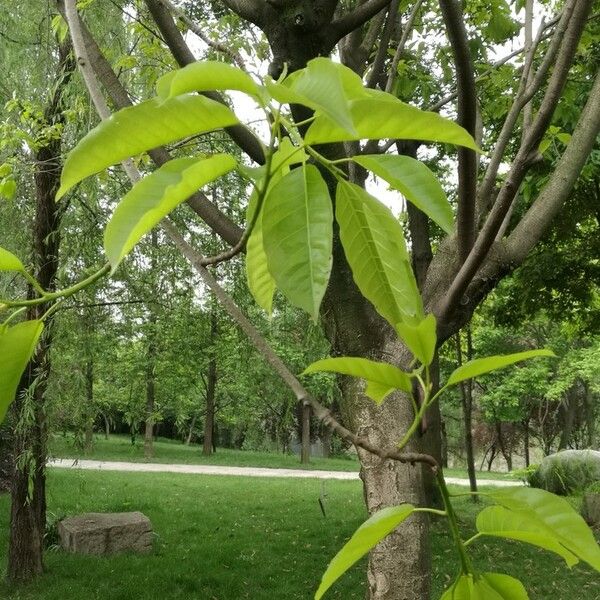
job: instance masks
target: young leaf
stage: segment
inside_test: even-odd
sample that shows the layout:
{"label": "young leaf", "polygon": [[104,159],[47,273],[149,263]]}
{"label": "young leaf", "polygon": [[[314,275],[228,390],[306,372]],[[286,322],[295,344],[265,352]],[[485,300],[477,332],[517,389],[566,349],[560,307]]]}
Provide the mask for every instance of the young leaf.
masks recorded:
{"label": "young leaf", "polygon": [[401,226],[390,210],[360,187],[348,182],[340,182],[337,187],[336,206],[336,219],[340,227],[340,236],[346,257],[351,267],[354,279],[361,292],[375,307],[378,312],[393,326],[400,322],[408,321],[415,324],[423,318],[423,308],[410,263]]}
{"label": "young leaf", "polygon": [[413,513],[415,507],[409,504],[404,504],[399,506],[385,508],[375,513],[364,523],[360,526],[351,538],[332,560],[322,578],[321,583],[315,595],[315,600],[319,600],[335,581],[356,562]]}
{"label": "young leaf", "polygon": [[440,600],[528,600],[528,595],[522,583],[518,580],[507,575],[495,573],[482,573],[475,577],[471,575],[461,575],[451,588],[445,592]]}
{"label": "young leaf", "polygon": [[445,193],[438,180],[425,164],[409,156],[382,154],[384,155],[370,155],[354,156],[353,160],[383,179],[395,189],[399,191],[414,205],[425,213],[445,231],[451,234],[454,224],[453,212]]}
{"label": "young leaf", "polygon": [[256,98],[261,98],[261,88],[253,81],[251,77],[238,68],[226,63],[214,61],[197,61],[182,68],[168,73],[159,78],[156,84],[156,92],[162,98],[168,98],[196,91],[198,92],[212,90],[238,90]]}
{"label": "young leaf", "polygon": [[236,124],[238,120],[230,109],[219,103],[198,95],[185,95],[163,100],[155,98],[132,107],[122,109],[90,131],[68,155],[62,172],[60,188],[56,196],[57,200],[81,180],[125,159],[162,145],[178,140],[185,137]]}
{"label": "young leaf", "polygon": [[15,271],[22,272],[25,270],[24,266],[18,257],[13,254],[4,248],[0,247],[0,271]]}
{"label": "young leaf", "polygon": [[517,362],[536,357],[551,357],[555,356],[552,351],[545,349],[539,349],[507,355],[490,356],[485,358],[472,360],[466,363],[454,370],[448,379],[445,387],[497,370],[501,369]]}
{"label": "young leaf", "polygon": [[338,357],[324,359],[314,362],[302,374],[307,374],[319,371],[328,371],[352,376],[364,379],[368,382],[366,394],[379,404],[389,393],[395,389],[412,392],[412,384],[410,375],[390,364],[357,357]]}
{"label": "young leaf", "polygon": [[43,329],[43,323],[38,320],[31,320],[0,330],[0,424],[4,419],[8,408],[14,399],[21,376],[33,353]]}
{"label": "young leaf", "polygon": [[113,271],[139,240],[177,206],[204,185],[226,173],[235,167],[236,161],[232,156],[225,154],[218,154],[207,158],[190,157],[171,160],[140,181],[123,197],[106,227],[104,235],[104,247]]}
{"label": "young leaf", "polygon": [[524,532],[535,531],[536,527],[539,533],[553,538],[568,551],[600,572],[600,548],[597,543],[592,532],[581,517],[565,499],[544,490],[533,488],[515,487],[504,489],[488,494],[494,501],[523,518]]}
{"label": "young leaf", "polygon": [[408,348],[419,361],[424,365],[430,365],[433,360],[437,341],[436,330],[436,320],[433,314],[429,314],[415,326],[401,322],[396,325],[396,331]]}
{"label": "young leaf", "polygon": [[393,138],[402,139],[411,139],[454,144],[467,147],[475,150],[479,150],[471,135],[459,125],[432,112],[424,111],[404,103],[390,95],[383,92],[375,93],[371,91],[368,98],[354,100],[350,102],[350,112],[352,121],[357,134],[353,135],[325,114],[318,115],[306,133],[305,140],[310,145],[351,140]]}
{"label": "young leaf", "polygon": [[[249,238],[246,244],[246,271],[248,287],[258,305],[271,316],[273,297],[276,286],[275,281],[268,270],[267,257],[264,249],[262,229],[262,218],[259,217],[256,222]],[[255,191],[251,197],[247,212],[247,221],[249,222],[253,215],[257,199],[257,195]]]}
{"label": "young leaf", "polygon": [[332,263],[332,224],[333,218],[331,202],[326,184],[316,167],[311,164],[296,169],[283,176],[269,191],[264,202],[262,221],[263,240],[269,270],[279,288],[293,305],[306,310],[316,321],[321,302],[328,282]]}

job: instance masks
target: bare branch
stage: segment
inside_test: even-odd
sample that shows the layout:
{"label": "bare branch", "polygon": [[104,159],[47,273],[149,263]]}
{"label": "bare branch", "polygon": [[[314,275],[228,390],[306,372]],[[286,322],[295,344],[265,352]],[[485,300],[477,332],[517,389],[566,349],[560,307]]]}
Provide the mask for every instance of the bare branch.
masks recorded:
{"label": "bare branch", "polygon": [[358,28],[368,21],[389,4],[391,0],[369,0],[360,5],[351,12],[333,21],[330,26],[330,36],[334,43]]}
{"label": "bare branch", "polygon": [[398,44],[391,66],[385,90],[389,94],[392,90],[397,77],[397,71],[400,60],[413,27],[415,19],[424,0],[417,0],[413,6],[402,32],[401,38]]}
{"label": "bare branch", "polygon": [[[477,100],[473,65],[460,3],[456,0],[440,0],[440,5],[453,53],[457,79],[458,107],[458,123],[474,137],[476,133],[477,119]],[[464,262],[473,246],[476,235],[477,158],[474,150],[460,146],[458,150],[458,200],[457,223],[457,238],[459,261]]]}
{"label": "bare branch", "polygon": [[169,0],[159,0],[170,12],[176,16],[196,35],[210,47],[217,51],[226,55],[241,68],[245,70],[245,65],[243,60],[238,52],[232,50],[224,44],[214,40],[207,36],[197,24],[188,16],[186,12],[176,6]]}
{"label": "bare branch", "polygon": [[456,276],[444,298],[436,308],[436,313],[443,322],[460,302],[462,296],[485,259],[490,248],[514,199],[531,163],[531,156],[537,148],[550,122],[551,117],[562,93],[586,20],[594,0],[575,0],[575,7],[566,32],[563,38],[550,81],[536,117],[514,160],[510,171],[491,211],[469,255]]}
{"label": "bare branch", "polygon": [[[171,15],[161,0],[145,0],[153,18],[160,30],[178,64],[183,67],[195,61],[196,59],[184,40]],[[251,159],[260,164],[264,164],[264,155],[262,147],[259,141],[251,131],[241,124],[225,128],[231,138]],[[224,103],[222,96],[216,92],[205,92],[202,94],[213,100]]]}

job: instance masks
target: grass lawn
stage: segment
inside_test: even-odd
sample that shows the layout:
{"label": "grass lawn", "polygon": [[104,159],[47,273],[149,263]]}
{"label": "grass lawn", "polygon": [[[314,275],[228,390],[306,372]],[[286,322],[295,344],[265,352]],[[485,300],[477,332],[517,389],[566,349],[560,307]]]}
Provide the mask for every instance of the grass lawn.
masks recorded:
{"label": "grass lawn", "polygon": [[[89,511],[120,511],[141,510],[151,518],[156,534],[154,553],[148,556],[80,557],[53,550],[46,554],[47,573],[34,584],[13,591],[0,583],[0,597],[9,600],[128,600],[134,599],[263,600],[310,599],[329,560],[365,517],[360,483],[352,481],[325,481],[327,517],[322,517],[317,500],[323,488],[319,480],[263,479],[147,473],[128,473],[52,470],[49,475],[48,498],[50,511],[59,516]],[[501,571],[524,579],[532,600],[598,600],[600,596],[600,578],[588,568],[578,565],[570,572],[561,560],[527,545],[501,541],[477,541],[478,557],[475,562],[481,570]],[[444,522],[433,523],[431,544],[434,564],[433,600],[439,598],[442,590],[455,576],[457,563]],[[364,563],[353,569],[337,583],[327,598],[364,599]],[[0,561],[5,562],[9,504],[6,495],[0,498]],[[466,536],[473,531],[475,509],[467,497],[457,498],[457,505]]]}
{"label": "grass lawn", "polygon": [[[359,465],[355,456],[331,458],[312,457],[310,465],[301,465],[297,455],[272,452],[260,452],[219,448],[216,454],[208,457],[203,455],[201,446],[195,445],[187,446],[178,441],[164,438],[160,438],[154,442],[155,455],[150,462],[181,464],[202,464],[236,466],[279,468],[314,469],[334,471],[358,471]],[[51,455],[58,458],[85,458],[99,460],[145,462],[143,446],[143,441],[137,441],[133,446],[129,437],[121,435],[111,435],[107,441],[102,435],[95,435],[94,450],[86,455],[75,446],[73,437],[69,435],[65,436],[55,434],[51,437],[50,444]],[[477,472],[478,479],[504,479],[515,480],[507,472]],[[446,469],[445,473],[451,477],[469,478],[465,469]]]}

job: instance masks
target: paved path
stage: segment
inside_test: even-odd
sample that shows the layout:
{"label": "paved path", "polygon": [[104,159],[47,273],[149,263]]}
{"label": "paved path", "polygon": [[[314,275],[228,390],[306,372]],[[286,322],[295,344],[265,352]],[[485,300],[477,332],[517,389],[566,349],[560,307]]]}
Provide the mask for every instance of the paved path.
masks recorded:
{"label": "paved path", "polygon": [[[53,459],[48,462],[49,466],[58,468],[113,471],[179,473],[213,475],[288,478],[306,478],[352,480],[358,479],[358,472],[353,472],[291,469],[206,465],[164,464],[158,463],[139,463],[115,461],[105,461],[70,459]],[[504,487],[508,486],[519,485],[518,481],[492,480],[478,479],[478,485]],[[467,486],[469,482],[465,479],[450,477],[446,477],[447,483]]]}

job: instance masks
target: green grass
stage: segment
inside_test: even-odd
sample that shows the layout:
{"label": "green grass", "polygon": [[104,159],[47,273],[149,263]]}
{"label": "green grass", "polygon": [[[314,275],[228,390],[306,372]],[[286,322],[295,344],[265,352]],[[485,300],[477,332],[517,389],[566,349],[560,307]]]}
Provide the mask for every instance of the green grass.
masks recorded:
{"label": "green grass", "polygon": [[[154,442],[154,456],[149,462],[181,464],[202,464],[275,468],[318,469],[334,471],[358,471],[358,461],[354,456],[330,458],[313,457],[309,465],[301,465],[299,455],[271,452],[261,452],[218,448],[216,453],[210,456],[203,456],[201,446],[195,445],[187,446],[176,440],[160,438]],[[107,441],[103,436],[95,436],[93,451],[87,454],[75,447],[73,436],[53,435],[50,441],[50,452],[52,456],[62,458],[85,458],[99,460],[145,462],[143,441],[137,441],[133,446],[129,436],[111,435]]]}
{"label": "green grass", "polygon": [[[358,471],[359,465],[355,456],[351,455],[344,457],[330,458],[312,457],[309,465],[301,465],[298,455],[272,452],[261,452],[220,448],[211,456],[204,456],[200,445],[187,446],[178,441],[159,437],[154,444],[155,455],[150,462],[181,464],[200,464],[276,468],[315,469],[334,471]],[[143,444],[139,439],[133,446],[129,436],[111,435],[108,440],[99,435],[95,435],[93,451],[87,454],[77,448],[71,435],[64,436],[55,434],[50,441],[50,452],[52,456],[60,458],[85,458],[99,460],[145,462]],[[492,479],[515,480],[509,473],[477,471],[478,479]],[[469,478],[465,469],[445,469],[445,473],[450,477]]]}
{"label": "green grass", "polygon": [[[261,479],[170,474],[63,471],[50,471],[48,489],[49,511],[60,516],[89,511],[142,511],[151,518],[156,534],[154,553],[147,556],[80,557],[55,550],[46,553],[47,572],[35,583],[13,591],[0,583],[0,597],[9,600],[160,600],[164,599],[235,600],[310,599],[328,562],[365,517],[359,481],[325,481],[327,518],[322,517],[317,500],[323,488],[319,480]],[[477,551],[476,565],[483,570],[507,573],[525,580],[531,600],[597,600],[600,596],[600,579],[586,567],[577,566],[570,572],[559,558],[526,545],[498,540],[476,542],[471,549]],[[454,577],[458,564],[443,520],[433,523],[431,545],[433,552],[433,599],[439,598],[443,589]],[[345,575],[326,597],[333,599],[364,599],[364,562]],[[465,537],[473,533],[476,507],[465,497],[455,499]],[[9,506],[6,495],[0,498],[0,561],[5,561]]]}

